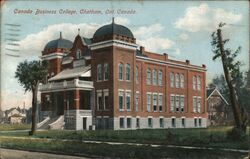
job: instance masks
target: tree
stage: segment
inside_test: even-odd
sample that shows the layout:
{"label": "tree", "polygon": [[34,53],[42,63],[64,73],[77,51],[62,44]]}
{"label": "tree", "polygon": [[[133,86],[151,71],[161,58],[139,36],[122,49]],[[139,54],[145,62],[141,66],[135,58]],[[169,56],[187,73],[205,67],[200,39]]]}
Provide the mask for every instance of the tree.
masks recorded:
{"label": "tree", "polygon": [[224,45],[229,42],[229,39],[223,39],[222,34],[222,28],[225,24],[226,23],[221,23],[220,22],[219,27],[216,31],[212,33],[212,39],[211,43],[212,47],[212,50],[214,54],[213,59],[214,60],[221,58],[225,78],[229,92],[229,97],[233,112],[234,116],[235,124],[235,132],[239,135],[245,134],[246,132],[247,120],[247,115],[243,106],[241,105],[240,104],[236,88],[240,87],[242,84],[239,79],[242,79],[242,73],[240,70],[241,62],[236,60],[237,55],[239,54],[241,50],[241,49],[240,45],[234,52],[232,50],[228,48],[224,49]]}
{"label": "tree", "polygon": [[24,62],[19,63],[19,65],[17,67],[15,74],[15,78],[17,78],[20,84],[25,90],[25,92],[30,91],[31,91],[32,95],[32,125],[31,130],[29,134],[32,135],[34,134],[36,127],[36,120],[37,100],[37,95],[39,83],[40,83],[45,79],[48,72],[48,63],[45,61],[30,61],[25,60]]}

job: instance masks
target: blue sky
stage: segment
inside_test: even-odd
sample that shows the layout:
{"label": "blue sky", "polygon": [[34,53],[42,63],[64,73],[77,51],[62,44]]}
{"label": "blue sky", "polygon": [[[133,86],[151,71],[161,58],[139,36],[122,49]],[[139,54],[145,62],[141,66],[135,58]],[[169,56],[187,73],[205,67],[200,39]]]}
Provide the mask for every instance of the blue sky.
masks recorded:
{"label": "blue sky", "polygon": [[[218,23],[222,21],[228,24],[223,32],[225,37],[232,39],[227,47],[235,48],[241,44],[242,50],[239,60],[243,63],[242,69],[246,71],[248,67],[249,39],[249,32],[248,1],[201,1],[203,2],[195,1],[139,1],[135,2],[131,1],[126,1],[122,2],[116,1],[38,1],[8,1],[2,6],[1,41],[2,46],[1,51],[1,58],[2,70],[1,79],[2,103],[3,109],[20,105],[25,101],[26,105],[30,106],[30,93],[25,93],[14,77],[15,70],[18,63],[26,59],[38,59],[44,46],[49,41],[59,37],[59,32],[63,31],[63,37],[72,40],[77,34],[77,28],[81,29],[80,33],[84,36],[91,37],[96,29],[105,24],[110,23],[113,16],[115,17],[115,22],[126,26],[131,29],[135,36],[139,45],[144,45],[146,50],[158,53],[168,53],[170,58],[182,60],[189,59],[191,63],[199,65],[203,64],[207,64],[207,84],[214,76],[222,73],[221,63],[212,61],[212,57],[210,41],[210,34],[215,30]],[[13,23],[21,25],[18,39],[20,40],[19,53],[14,53],[5,49],[11,46],[6,46],[7,33],[9,33],[8,28],[4,23]],[[53,15],[49,14],[44,15],[26,14],[14,14],[15,9],[23,10],[30,9],[34,12],[38,9],[47,10],[57,10],[57,14]],[[104,14],[107,9],[116,11],[120,9],[125,10],[135,10],[135,14]],[[104,13],[102,15],[88,14],[79,14],[80,9],[87,9],[100,10]],[[76,10],[78,14],[72,15],[64,15],[58,14],[58,9],[65,9]],[[13,57],[5,54],[16,54],[20,57]]]}

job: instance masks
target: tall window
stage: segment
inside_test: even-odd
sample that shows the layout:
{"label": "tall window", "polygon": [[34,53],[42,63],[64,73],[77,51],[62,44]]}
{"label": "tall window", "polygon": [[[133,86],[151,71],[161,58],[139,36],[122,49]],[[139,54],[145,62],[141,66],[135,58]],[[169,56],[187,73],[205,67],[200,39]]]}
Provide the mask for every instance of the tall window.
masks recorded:
{"label": "tall window", "polygon": [[170,73],[170,87],[174,87],[174,83],[175,84],[174,82],[174,77],[175,79],[174,74],[175,73]]}
{"label": "tall window", "polygon": [[156,111],[157,111],[157,94],[153,94],[153,110]]}
{"label": "tall window", "polygon": [[180,76],[180,87],[183,88],[184,88],[184,75],[182,73]]}
{"label": "tall window", "polygon": [[81,58],[81,50],[79,49],[77,49],[76,54],[76,58],[79,59]]}
{"label": "tall window", "polygon": [[124,128],[124,118],[120,118],[120,128]]}
{"label": "tall window", "polygon": [[194,127],[197,127],[197,118],[194,118]]}
{"label": "tall window", "polygon": [[185,122],[185,118],[181,118],[182,127],[185,127],[186,123]]}
{"label": "tall window", "polygon": [[197,78],[197,90],[200,91],[201,89],[201,77],[199,75]]}
{"label": "tall window", "polygon": [[163,128],[164,126],[164,122],[163,118],[160,118],[159,120],[160,128]]}
{"label": "tall window", "polygon": [[138,111],[139,109],[139,93],[136,93],[135,102],[135,110]]}
{"label": "tall window", "polygon": [[129,112],[131,109],[131,93],[130,92],[126,92],[126,108]]}
{"label": "tall window", "polygon": [[98,81],[102,80],[102,66],[103,65],[99,64],[97,66],[97,79]]}
{"label": "tall window", "polygon": [[201,112],[201,98],[199,97],[197,97],[197,112]]}
{"label": "tall window", "polygon": [[176,88],[180,88],[180,74],[178,73],[174,76],[176,77],[175,81],[176,80],[175,82]]}
{"label": "tall window", "polygon": [[147,96],[147,111],[150,112],[151,110],[151,94],[148,93]]}
{"label": "tall window", "polygon": [[128,64],[126,64],[126,80],[130,80],[130,65]]}
{"label": "tall window", "polygon": [[172,122],[171,123],[172,127],[176,127],[176,118],[172,118]]}
{"label": "tall window", "polygon": [[148,127],[151,128],[153,127],[152,120],[152,118],[148,118]]}
{"label": "tall window", "polygon": [[109,108],[109,92],[104,92],[104,110],[108,110]]}
{"label": "tall window", "polygon": [[97,94],[97,98],[98,110],[103,110],[103,99],[102,92],[98,92]]}
{"label": "tall window", "polygon": [[162,81],[163,75],[161,70],[159,70],[158,73],[158,83],[161,87],[162,85]]}
{"label": "tall window", "polygon": [[183,112],[184,110],[184,96],[180,96],[180,111]]}
{"label": "tall window", "polygon": [[180,107],[180,97],[181,96],[177,95],[176,94],[175,101],[176,112],[178,112]]}
{"label": "tall window", "polygon": [[124,92],[123,91],[119,91],[119,109],[122,110],[123,110],[124,94]]}
{"label": "tall window", "polygon": [[151,83],[151,71],[148,67],[147,72],[147,84],[150,85]]}
{"label": "tall window", "polygon": [[199,118],[199,127],[203,126],[202,125],[202,118]]}
{"label": "tall window", "polygon": [[174,111],[175,101],[175,97],[176,96],[172,95],[170,97],[170,111],[174,112],[172,111]]}
{"label": "tall window", "polygon": [[153,85],[157,85],[157,72],[154,68],[153,73]]}
{"label": "tall window", "polygon": [[123,80],[123,65],[124,64],[120,63],[119,62],[118,71],[119,80]]}
{"label": "tall window", "polygon": [[108,63],[105,63],[104,66],[104,80],[108,80]]}
{"label": "tall window", "polygon": [[196,80],[197,82],[196,76],[193,76],[193,90],[196,90]]}
{"label": "tall window", "polygon": [[136,118],[136,128],[139,128],[140,126],[140,119],[138,118]]}
{"label": "tall window", "polygon": [[136,68],[136,83],[139,83],[139,69],[137,65]]}
{"label": "tall window", "polygon": [[197,99],[195,95],[193,98],[193,112],[196,112],[197,110]]}
{"label": "tall window", "polygon": [[127,118],[127,128],[131,128],[131,118]]}
{"label": "tall window", "polygon": [[159,111],[161,112],[162,110],[163,96],[164,95],[159,95],[158,98]]}

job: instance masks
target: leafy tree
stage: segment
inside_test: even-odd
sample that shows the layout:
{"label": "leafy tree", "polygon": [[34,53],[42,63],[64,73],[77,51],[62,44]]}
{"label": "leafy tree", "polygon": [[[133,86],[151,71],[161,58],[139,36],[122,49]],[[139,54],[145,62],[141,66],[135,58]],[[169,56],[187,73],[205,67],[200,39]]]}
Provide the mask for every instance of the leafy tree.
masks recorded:
{"label": "leafy tree", "polygon": [[235,124],[235,130],[234,128],[235,133],[241,136],[241,135],[246,133],[247,119],[247,115],[244,108],[239,101],[238,95],[239,95],[238,89],[242,87],[243,83],[241,82],[242,76],[243,76],[241,71],[240,70],[241,62],[236,60],[237,55],[239,54],[241,50],[240,46],[234,51],[228,48],[224,49],[224,45],[229,42],[229,39],[223,39],[222,34],[222,28],[225,24],[226,23],[221,23],[220,22],[219,27],[216,31],[212,33],[212,39],[211,43],[212,47],[212,50],[214,54],[213,59],[214,60],[221,58],[223,68],[224,72],[225,81],[226,81],[229,92],[229,97],[233,112],[234,116]]}
{"label": "leafy tree", "polygon": [[37,95],[39,83],[40,83],[45,79],[48,72],[48,63],[45,61],[29,61],[25,60],[24,62],[19,63],[19,65],[17,67],[15,74],[15,78],[17,78],[20,84],[25,90],[25,92],[30,91],[32,92],[32,125],[30,133],[30,135],[33,135],[35,131],[36,127],[36,120],[37,100]]}

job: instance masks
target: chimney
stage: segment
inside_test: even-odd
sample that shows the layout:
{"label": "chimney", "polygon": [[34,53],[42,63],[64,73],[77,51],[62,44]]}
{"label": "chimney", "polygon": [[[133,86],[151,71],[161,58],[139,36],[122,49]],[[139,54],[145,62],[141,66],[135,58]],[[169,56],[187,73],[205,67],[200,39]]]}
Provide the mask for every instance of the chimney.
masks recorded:
{"label": "chimney", "polygon": [[168,54],[167,53],[163,53],[164,57],[165,57],[165,61],[167,61],[168,57]]}
{"label": "chimney", "polygon": [[190,63],[190,60],[186,60],[186,62],[189,66]]}
{"label": "chimney", "polygon": [[140,51],[143,55],[145,51],[145,47],[141,46],[140,47]]}
{"label": "chimney", "polygon": [[201,67],[206,68],[206,65],[204,64],[201,65],[203,66]]}
{"label": "chimney", "polygon": [[62,39],[62,32],[60,30],[60,39]]}

